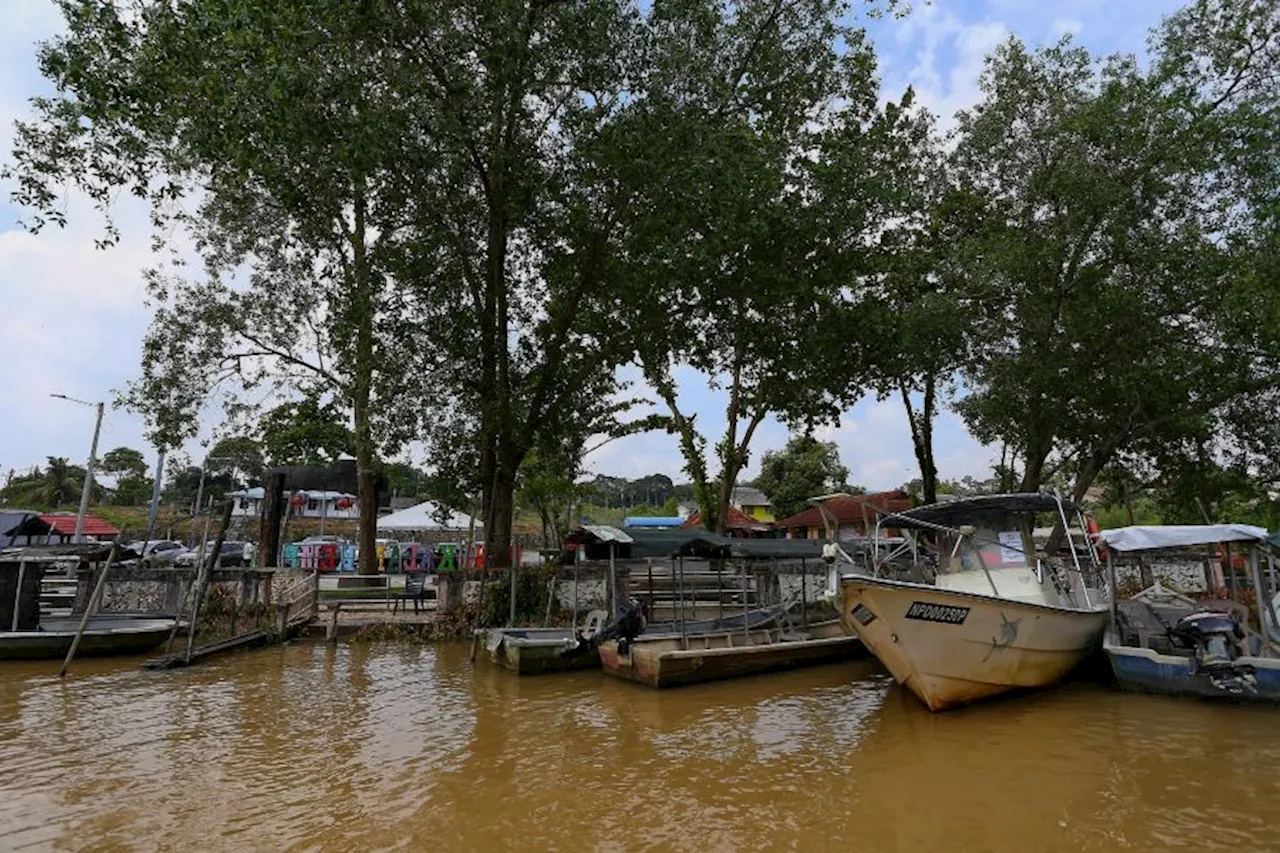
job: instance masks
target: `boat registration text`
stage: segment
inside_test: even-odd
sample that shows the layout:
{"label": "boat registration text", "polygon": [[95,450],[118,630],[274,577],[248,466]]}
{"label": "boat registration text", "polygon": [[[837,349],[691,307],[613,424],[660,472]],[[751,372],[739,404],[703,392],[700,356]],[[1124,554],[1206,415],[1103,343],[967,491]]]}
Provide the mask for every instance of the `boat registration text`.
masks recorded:
{"label": "boat registration text", "polygon": [[957,625],[964,623],[971,608],[934,604],[916,601],[911,604],[906,613],[906,619],[926,621]]}

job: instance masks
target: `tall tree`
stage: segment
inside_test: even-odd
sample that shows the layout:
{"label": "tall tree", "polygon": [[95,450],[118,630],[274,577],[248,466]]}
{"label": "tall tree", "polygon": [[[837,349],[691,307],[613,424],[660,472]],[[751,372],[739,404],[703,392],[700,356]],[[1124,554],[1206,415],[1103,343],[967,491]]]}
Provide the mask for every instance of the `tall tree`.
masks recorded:
{"label": "tall tree", "polygon": [[[1247,316],[1276,295],[1256,285],[1252,248],[1263,217],[1240,202],[1241,180],[1265,161],[1257,149],[1275,145],[1258,127],[1274,127],[1275,86],[1264,109],[1242,86],[1260,72],[1252,64],[1275,59],[1276,28],[1250,25],[1243,30],[1196,16],[1213,6],[1229,21],[1236,17],[1226,4],[1203,0],[1171,19],[1155,42],[1159,52],[1152,70],[1144,73],[1129,56],[1099,62],[1067,41],[1033,53],[1012,39],[991,56],[982,78],[984,100],[962,115],[953,165],[963,186],[982,199],[984,224],[969,255],[992,297],[973,318],[990,332],[960,409],[979,438],[1007,443],[1022,457],[1022,490],[1036,489],[1063,464],[1073,473],[1072,497],[1080,501],[1100,471],[1121,451],[1140,452],[1205,433],[1231,400],[1272,387],[1280,375],[1273,339]],[[1212,81],[1198,76],[1208,46],[1240,37],[1253,45],[1234,54],[1245,65],[1219,67]],[[1251,101],[1246,122],[1237,110],[1241,97]]]}
{"label": "tall tree", "polygon": [[840,461],[838,450],[834,442],[822,442],[809,435],[798,435],[790,438],[783,450],[766,452],[762,459],[761,472],[753,484],[768,496],[779,519],[799,512],[807,507],[809,499],[815,496],[843,489],[848,477],[848,470]]}
{"label": "tall tree", "polygon": [[[835,418],[863,381],[862,323],[853,307],[865,294],[861,279],[870,272],[868,245],[888,214],[883,169],[896,161],[907,116],[902,110],[878,111],[873,53],[861,30],[842,23],[848,7],[834,2],[742,4],[746,10],[708,3],[665,7],[668,38],[659,41],[660,68],[681,82],[645,106],[671,130],[649,143],[662,165],[661,178],[650,183],[634,206],[625,257],[661,304],[639,303],[626,314],[646,379],[666,405],[707,527],[722,530],[733,488],[747,463],[756,429],[770,415],[804,428]],[[724,433],[710,441],[680,401],[676,370],[690,367],[727,396]]]}
{"label": "tall tree", "polygon": [[[186,281],[158,272],[149,276],[157,316],[144,345],[143,375],[129,400],[150,417],[158,443],[171,448],[194,432],[198,410],[219,383],[321,386],[342,398],[353,412],[361,514],[361,571],[375,571],[375,466],[380,446],[374,412],[396,382],[400,314],[393,284],[400,243],[405,237],[406,167],[425,157],[430,141],[406,110],[419,83],[406,77],[405,44],[387,41],[405,10],[381,4],[225,2],[221,0],[144,1],[125,8],[98,0],[65,0],[66,34],[40,47],[40,66],[59,94],[34,101],[35,120],[19,124],[12,175],[18,180],[14,199],[32,212],[31,227],[63,221],[58,201],[64,182],[87,194],[105,211],[122,189],[150,201],[162,242],[173,224],[187,228],[204,261],[207,281]],[[247,287],[232,287],[229,279],[247,265]]]}
{"label": "tall tree", "polygon": [[103,473],[118,477],[131,475],[144,476],[148,467],[142,453],[135,449],[121,446],[106,452],[103,456],[99,467]]}

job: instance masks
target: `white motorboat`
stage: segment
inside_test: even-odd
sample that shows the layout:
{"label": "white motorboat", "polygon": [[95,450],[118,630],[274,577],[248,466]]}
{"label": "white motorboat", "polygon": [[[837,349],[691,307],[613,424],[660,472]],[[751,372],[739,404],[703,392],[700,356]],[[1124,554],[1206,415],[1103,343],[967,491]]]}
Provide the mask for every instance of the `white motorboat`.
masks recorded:
{"label": "white motorboat", "polygon": [[[1058,682],[1099,646],[1110,613],[1101,589],[1096,551],[1086,538],[1079,550],[1071,540],[1067,513],[1081,511],[1050,494],[1031,493],[974,497],[883,516],[876,529],[899,529],[906,536],[897,552],[878,562],[871,576],[842,575],[842,624],[874,653],[898,681],[917,695],[931,710],[937,711],[1015,690],[1048,686]],[[1051,514],[1064,527],[1070,565],[1057,566],[1044,555],[1036,555],[1032,535],[1037,515]]]}

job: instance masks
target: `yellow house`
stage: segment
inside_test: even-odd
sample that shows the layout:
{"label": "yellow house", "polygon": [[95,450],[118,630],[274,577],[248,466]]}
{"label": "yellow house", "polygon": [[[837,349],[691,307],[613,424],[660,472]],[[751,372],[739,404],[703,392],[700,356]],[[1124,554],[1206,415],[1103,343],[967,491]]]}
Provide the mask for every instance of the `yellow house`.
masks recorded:
{"label": "yellow house", "polygon": [[737,486],[732,491],[730,501],[731,505],[753,519],[763,523],[771,523],[775,521],[775,516],[769,499],[761,490],[747,486]]}

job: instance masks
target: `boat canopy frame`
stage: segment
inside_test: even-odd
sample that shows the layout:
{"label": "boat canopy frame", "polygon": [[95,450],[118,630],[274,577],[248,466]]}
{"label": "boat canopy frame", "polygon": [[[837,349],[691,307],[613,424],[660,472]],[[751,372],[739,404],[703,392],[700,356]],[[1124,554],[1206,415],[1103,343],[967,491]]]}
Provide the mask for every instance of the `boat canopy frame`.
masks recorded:
{"label": "boat canopy frame", "polygon": [[[957,537],[956,551],[963,540],[987,544],[995,544],[1023,555],[1042,581],[1046,561],[1053,570],[1058,560],[1054,554],[1044,554],[1044,561],[1033,549],[1030,553],[1023,547],[977,535],[973,528],[977,522],[1014,515],[1033,515],[1040,512],[1053,512],[1056,524],[1061,524],[1066,544],[1071,554],[1072,565],[1061,565],[1068,574],[1073,570],[1080,579],[1080,591],[1085,608],[1092,607],[1084,570],[1072,536],[1067,514],[1068,510],[1076,514],[1081,531],[1088,528],[1082,507],[1054,493],[1028,492],[976,496],[918,507],[898,513],[879,510],[874,535],[877,542],[884,538],[882,530],[888,527],[899,529],[911,544],[909,549],[914,566],[920,562],[919,535],[925,530]],[[1086,550],[1095,573],[1101,575],[1102,560],[1090,535],[1084,535]],[[877,578],[885,565],[908,552],[907,546],[900,546],[876,562],[872,575]],[[1069,579],[1063,589],[1055,570],[1051,575],[1059,593],[1071,599],[1074,595]],[[979,566],[995,591],[989,568],[978,553]],[[881,550],[877,547],[872,550],[878,556]]]}

